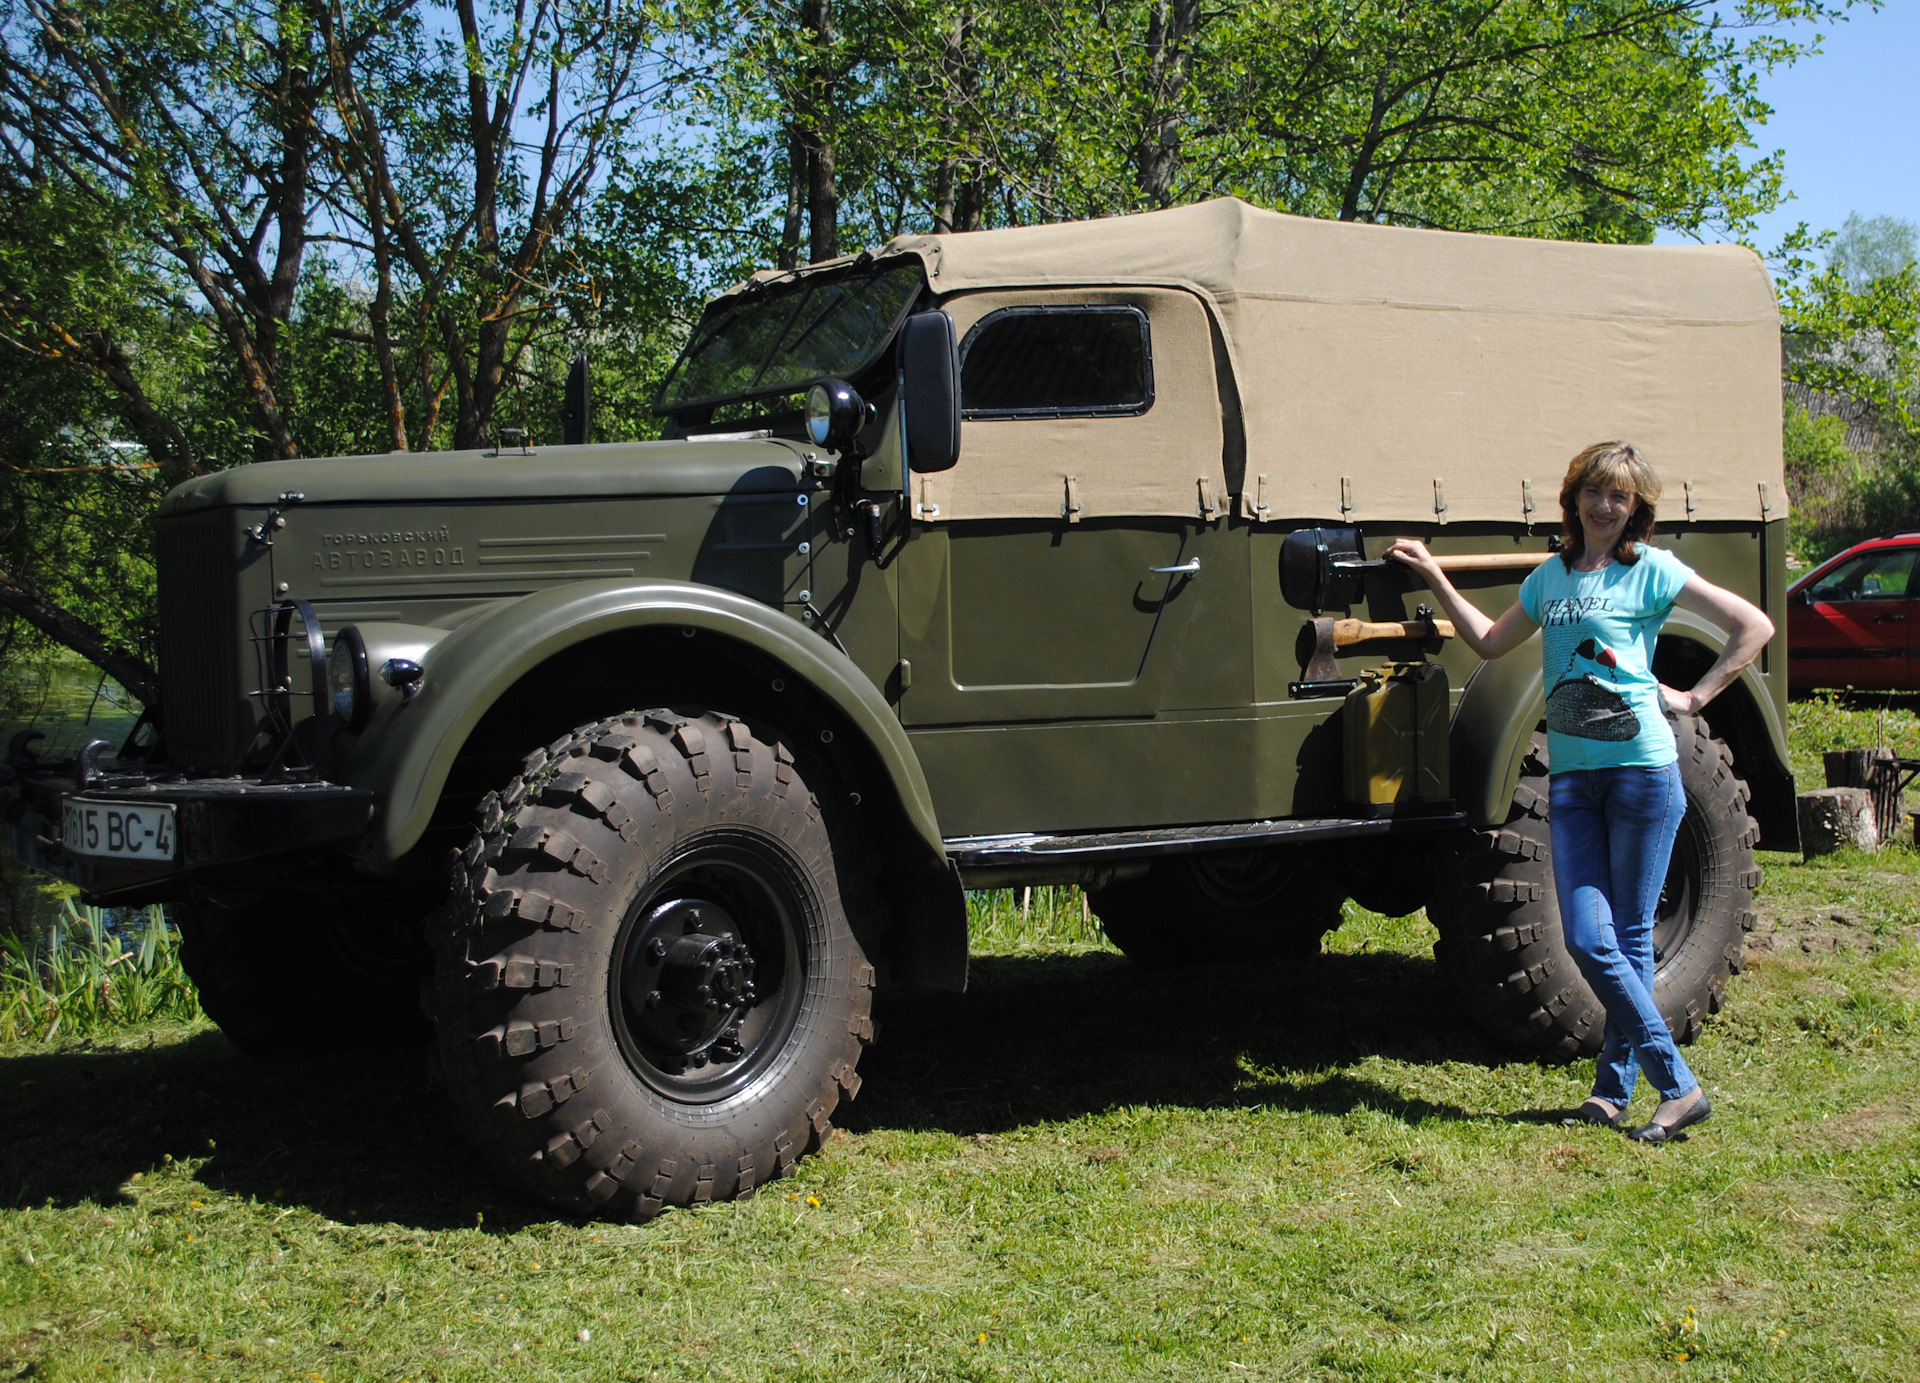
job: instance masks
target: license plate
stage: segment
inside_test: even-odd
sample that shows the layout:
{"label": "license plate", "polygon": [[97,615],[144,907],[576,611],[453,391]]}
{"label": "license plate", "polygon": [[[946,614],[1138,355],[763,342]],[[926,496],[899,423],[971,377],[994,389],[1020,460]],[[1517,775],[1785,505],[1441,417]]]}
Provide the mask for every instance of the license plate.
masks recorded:
{"label": "license plate", "polygon": [[175,807],[164,804],[115,802],[70,798],[63,799],[63,844],[68,851],[80,855],[137,860],[170,861],[175,858]]}

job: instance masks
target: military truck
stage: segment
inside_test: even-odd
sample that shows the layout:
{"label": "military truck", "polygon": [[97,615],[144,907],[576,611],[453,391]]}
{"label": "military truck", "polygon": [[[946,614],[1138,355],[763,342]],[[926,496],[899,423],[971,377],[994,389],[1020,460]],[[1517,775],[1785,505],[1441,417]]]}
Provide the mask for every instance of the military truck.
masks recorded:
{"label": "military truck", "polygon": [[[1576,245],[1319,222],[1223,200],[1127,218],[895,240],[863,255],[757,276],[710,304],[657,397],[666,441],[584,445],[579,397],[563,443],[508,439],[486,451],[252,464],[190,481],[164,501],[158,540],[162,697],[127,744],[51,764],[18,743],[8,767],[17,854],[104,902],[168,901],[206,1010],[249,1052],[408,1046],[428,1019],[448,1099],[477,1151],[515,1186],[564,1210],[620,1217],[747,1194],[820,1145],[839,1101],[857,1093],[876,987],[963,989],[968,961],[965,889],[1078,883],[1116,945],[1144,965],[1310,961],[1347,899],[1395,916],[1427,908],[1440,960],[1471,1017],[1522,1052],[1563,1059],[1596,1049],[1604,1018],[1564,950],[1552,891],[1538,650],[1480,666],[1400,567],[1367,555],[1401,534],[1424,539],[1479,605],[1496,613],[1559,543],[1558,487],[1568,457],[1589,441],[1625,436],[1648,450],[1667,481],[1656,542],[1768,611],[1784,604],[1777,309],[1762,264],[1744,249]],[[1699,718],[1675,722],[1689,803],[1656,930],[1660,1006],[1685,1040],[1719,1007],[1751,921],[1755,841],[1795,839],[1780,638]],[[1683,688],[1716,656],[1724,631],[1677,610],[1660,638],[1658,672]]]}

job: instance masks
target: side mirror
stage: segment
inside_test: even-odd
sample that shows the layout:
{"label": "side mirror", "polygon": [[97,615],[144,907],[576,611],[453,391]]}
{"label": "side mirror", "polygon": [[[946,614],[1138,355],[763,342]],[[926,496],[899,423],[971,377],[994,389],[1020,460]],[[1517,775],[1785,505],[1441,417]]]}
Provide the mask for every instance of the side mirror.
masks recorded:
{"label": "side mirror", "polygon": [[934,311],[909,315],[902,327],[898,346],[902,389],[906,454],[912,473],[936,473],[951,469],[959,460],[961,436],[960,382],[957,346],[952,320],[945,312]]}
{"label": "side mirror", "polygon": [[1364,559],[1361,534],[1355,527],[1327,527],[1296,530],[1283,541],[1280,557],[1280,581],[1283,598],[1289,606],[1318,614],[1322,609],[1350,607],[1364,596],[1365,571],[1387,567],[1387,559]]}

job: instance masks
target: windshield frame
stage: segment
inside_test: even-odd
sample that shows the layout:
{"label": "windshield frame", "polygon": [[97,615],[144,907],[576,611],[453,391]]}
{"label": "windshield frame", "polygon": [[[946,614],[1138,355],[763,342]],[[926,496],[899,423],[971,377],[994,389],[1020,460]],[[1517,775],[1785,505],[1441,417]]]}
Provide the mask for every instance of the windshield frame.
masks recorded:
{"label": "windshield frame", "polygon": [[[813,375],[802,381],[783,377],[768,381],[768,372],[815,291],[854,279],[873,279],[911,267],[921,275],[918,284],[906,296],[885,331],[877,334],[872,348],[859,360],[846,364],[840,376],[850,378],[868,371],[893,343],[903,323],[927,293],[924,265],[913,254],[852,263],[843,269],[761,281],[711,302],[657,390],[650,410],[657,416],[672,416],[728,404],[791,394],[826,376]],[[792,306],[748,387],[668,402],[669,395],[688,363],[737,309],[748,304],[760,305],[773,297],[792,298]],[[824,316],[809,325],[806,335],[819,325]]]}

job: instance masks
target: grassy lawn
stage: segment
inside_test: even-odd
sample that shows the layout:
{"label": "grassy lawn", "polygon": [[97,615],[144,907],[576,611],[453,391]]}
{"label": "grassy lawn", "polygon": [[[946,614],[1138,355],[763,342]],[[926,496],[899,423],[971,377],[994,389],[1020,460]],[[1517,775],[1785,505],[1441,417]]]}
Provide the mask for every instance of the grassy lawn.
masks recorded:
{"label": "grassy lawn", "polygon": [[1430,959],[1428,924],[1353,912],[1317,962],[1257,971],[1229,963],[1171,978],[1143,975],[1097,942],[1072,893],[1038,893],[1025,920],[1004,894],[976,916],[977,960],[970,994],[885,1001],[863,1091],[825,1153],[747,1202],[669,1214],[648,1227],[560,1222],[504,1193],[477,1171],[410,1060],[342,1059],[272,1070],[247,1064],[205,1026],[146,1026],[93,1042],[0,1043],[0,1379],[898,1379],[1915,1378],[1920,1341],[1920,855],[1902,848],[1814,864],[1767,854],[1760,924],[1728,1008],[1689,1055],[1715,1098],[1716,1117],[1685,1144],[1654,1150],[1548,1116],[1583,1096],[1591,1070],[1511,1062],[1457,1016]]}

